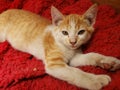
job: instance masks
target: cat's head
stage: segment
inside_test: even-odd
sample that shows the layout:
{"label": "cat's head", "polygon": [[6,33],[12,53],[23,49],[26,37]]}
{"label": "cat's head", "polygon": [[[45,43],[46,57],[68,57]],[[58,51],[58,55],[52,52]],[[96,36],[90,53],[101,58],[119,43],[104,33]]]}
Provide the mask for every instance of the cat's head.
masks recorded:
{"label": "cat's head", "polygon": [[79,47],[87,42],[90,38],[94,30],[93,26],[95,22],[97,11],[97,5],[96,4],[92,5],[83,15],[72,14],[65,16],[57,9],[56,8],[52,6],[51,10],[52,22],[53,26],[54,24],[55,30],[53,31],[55,35],[54,35],[58,42],[59,42],[65,46],[71,49],[75,49],[79,48]]}

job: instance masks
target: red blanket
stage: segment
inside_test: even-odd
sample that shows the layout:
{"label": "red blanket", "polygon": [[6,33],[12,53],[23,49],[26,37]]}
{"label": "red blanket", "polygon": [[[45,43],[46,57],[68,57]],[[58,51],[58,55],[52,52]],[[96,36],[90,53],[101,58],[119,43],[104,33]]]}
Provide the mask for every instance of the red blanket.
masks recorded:
{"label": "red blanket", "polygon": [[[7,42],[0,43],[0,90],[83,90],[82,88],[78,88],[63,81],[54,78],[45,73],[44,68],[44,66],[41,61],[38,60],[34,57],[33,56],[26,53],[21,52],[12,48],[8,42],[6,41]],[[84,53],[91,52],[97,52],[106,55],[108,55],[116,57],[120,59],[120,14],[116,14],[115,10],[109,6],[105,5],[101,5],[98,12],[97,21],[95,25],[95,32],[92,38],[89,43],[84,46],[83,45],[83,49]],[[85,12],[92,4],[91,1],[87,0],[0,0],[0,12],[2,12],[8,9],[13,8],[24,9],[46,17],[50,19],[50,9],[51,5],[53,5],[59,9],[62,13],[67,14],[74,13],[81,14]],[[112,82],[107,86],[102,89],[104,90],[120,90],[120,84],[119,86],[120,80],[120,70],[116,71],[117,72],[112,72],[105,70],[102,69],[98,67],[90,66],[86,66],[82,67],[77,67],[87,72],[98,74],[107,74],[111,76],[112,80]]]}

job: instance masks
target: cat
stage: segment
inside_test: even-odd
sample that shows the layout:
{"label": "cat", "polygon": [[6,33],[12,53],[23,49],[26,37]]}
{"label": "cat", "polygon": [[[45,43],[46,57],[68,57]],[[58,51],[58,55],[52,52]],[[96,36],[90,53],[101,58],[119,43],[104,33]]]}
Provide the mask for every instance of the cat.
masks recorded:
{"label": "cat", "polygon": [[86,65],[90,65],[99,66],[105,69],[108,69],[112,71],[119,69],[120,69],[120,60],[114,57],[102,55],[97,53],[91,52],[92,53],[83,54],[81,48],[82,45],[86,43],[91,37],[94,31],[94,26],[96,19],[98,8],[96,4],[93,4],[84,14],[80,15],[74,14],[67,15],[63,15],[58,9],[53,6],[51,8],[51,14],[52,20],[49,20],[43,17],[28,11],[17,9],[12,9],[5,11],[4,12],[0,14],[0,42],[8,41],[14,49],[29,53],[33,55],[37,58],[41,60],[42,60],[45,65],[45,69],[48,74],[52,76],[61,80],[63,80],[71,84],[90,90],[99,90],[103,87],[107,85],[108,85],[111,80],[111,78],[107,75],[97,75],[90,73],[85,72],[75,67],[80,66]]}

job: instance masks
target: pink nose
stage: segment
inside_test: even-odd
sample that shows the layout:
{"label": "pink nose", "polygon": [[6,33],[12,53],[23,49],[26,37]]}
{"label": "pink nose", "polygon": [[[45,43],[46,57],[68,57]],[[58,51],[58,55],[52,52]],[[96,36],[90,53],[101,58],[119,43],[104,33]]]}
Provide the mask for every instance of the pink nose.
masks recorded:
{"label": "pink nose", "polygon": [[75,45],[76,44],[76,40],[75,42],[70,42],[70,44]]}

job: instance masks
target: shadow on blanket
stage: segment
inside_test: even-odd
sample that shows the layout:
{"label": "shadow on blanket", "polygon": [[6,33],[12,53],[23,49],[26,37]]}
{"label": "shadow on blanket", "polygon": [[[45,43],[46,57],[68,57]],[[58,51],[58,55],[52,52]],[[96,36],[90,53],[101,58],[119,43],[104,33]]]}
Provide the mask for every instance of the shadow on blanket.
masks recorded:
{"label": "shadow on blanket", "polygon": [[[3,43],[0,43],[0,90],[84,90],[71,85],[65,82],[54,78],[45,73],[44,68],[44,66],[41,61],[38,60],[34,57],[30,55],[16,50],[11,47],[7,41]],[[91,52],[97,52],[106,55],[108,55],[116,57],[120,59],[120,15],[115,13],[114,8],[113,10],[110,6],[104,5],[100,6],[99,7],[98,15],[97,17],[97,21],[95,25],[95,32],[92,38],[88,44],[84,46],[83,45],[83,49],[84,53]],[[25,9],[43,16],[50,19],[50,9],[51,5],[55,6],[61,11],[65,14],[75,13],[82,14],[86,9],[87,11],[88,7],[92,5],[91,1],[87,0],[0,0],[0,12],[2,12],[8,9],[12,8]],[[97,74],[107,74],[111,76],[112,80],[112,81],[108,86],[104,87],[104,90],[120,90],[120,84],[119,86],[120,80],[120,70],[119,70],[115,72],[110,72],[102,69],[98,67],[89,66],[85,66],[83,67],[78,67],[87,72],[89,72]]]}

